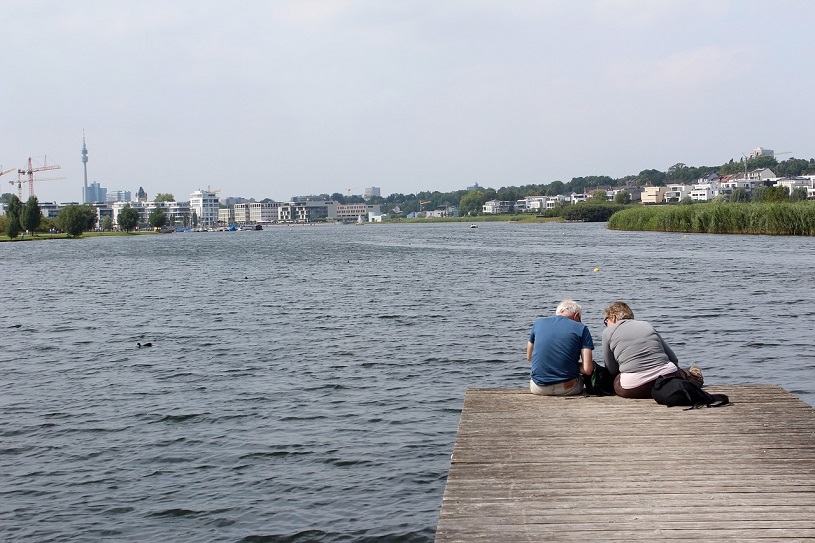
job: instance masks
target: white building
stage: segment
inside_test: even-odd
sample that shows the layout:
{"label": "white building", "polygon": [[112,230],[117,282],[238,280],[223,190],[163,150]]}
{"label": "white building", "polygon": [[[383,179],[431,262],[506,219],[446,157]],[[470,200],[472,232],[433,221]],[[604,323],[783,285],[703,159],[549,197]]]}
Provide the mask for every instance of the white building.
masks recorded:
{"label": "white building", "polygon": [[224,225],[230,225],[235,224],[235,209],[227,207],[228,208],[220,208],[218,218],[219,224]]}
{"label": "white building", "polygon": [[768,156],[773,157],[774,155],[774,151],[770,149],[765,149],[761,147],[757,147],[757,148],[751,151],[748,156],[748,159],[752,159],[764,156]]}
{"label": "white building", "polygon": [[534,212],[538,213],[545,209],[545,203],[548,197],[544,196],[529,196],[515,201],[515,207],[516,211],[525,212]]}
{"label": "white building", "polygon": [[346,221],[356,221],[361,217],[366,221],[370,216],[370,214],[377,214],[381,213],[381,208],[380,204],[353,203],[351,204],[336,204],[333,213],[329,213],[326,217]]}
{"label": "white building", "polygon": [[802,187],[807,189],[809,194],[810,189],[813,189],[813,181],[811,177],[806,177],[802,176],[800,177],[794,177],[780,178],[776,180],[776,186],[781,186],[786,187],[790,193],[796,188]]}
{"label": "white building", "polygon": [[130,191],[118,190],[108,190],[106,196],[106,202],[110,203],[120,201],[124,201],[128,202],[132,199]]}
{"label": "white building", "polygon": [[227,223],[230,224],[236,222],[242,224],[249,223],[250,220],[249,203],[235,203],[232,207],[232,215],[231,217],[232,223]]}
{"label": "white building", "polygon": [[[110,204],[110,215],[113,221],[114,225],[118,225],[118,217],[121,210],[128,206],[139,212],[139,224],[147,224],[151,213],[157,208],[161,208],[166,217],[168,226],[178,226],[190,224],[192,210],[188,204],[172,201],[168,201],[157,202],[153,201],[143,202],[133,202],[119,201]],[[99,210],[99,217],[101,221],[105,212]]]}
{"label": "white building", "polygon": [[363,195],[365,199],[368,199],[372,197],[380,197],[381,195],[381,189],[378,187],[370,187],[364,189],[364,193]]}
{"label": "white building", "polygon": [[509,201],[504,201],[492,200],[485,203],[482,207],[482,212],[488,214],[509,213],[512,209],[513,202]]}
{"label": "white building", "polygon": [[721,193],[721,183],[717,181],[712,181],[707,183],[698,183],[693,185],[690,194],[691,199],[695,201],[710,201],[712,200]]}
{"label": "white building", "polygon": [[248,204],[248,222],[254,224],[258,224],[262,223],[267,224],[277,221],[279,216],[279,209],[282,203],[276,202],[253,202]]}
{"label": "white building", "polygon": [[217,223],[219,216],[219,199],[216,192],[208,190],[203,190],[199,189],[191,194],[189,205],[191,212],[197,216],[198,221],[198,225],[206,227],[211,226]]}

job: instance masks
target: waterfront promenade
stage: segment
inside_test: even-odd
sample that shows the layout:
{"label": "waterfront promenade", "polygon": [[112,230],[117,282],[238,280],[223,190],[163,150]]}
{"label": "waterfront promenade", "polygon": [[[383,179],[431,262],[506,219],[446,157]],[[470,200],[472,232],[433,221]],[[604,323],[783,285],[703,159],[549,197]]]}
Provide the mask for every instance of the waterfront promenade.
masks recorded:
{"label": "waterfront promenade", "polygon": [[711,393],[726,393],[734,404],[725,407],[690,410],[663,407],[650,400],[628,400],[617,397],[588,397],[566,398],[538,397],[520,389],[468,389],[465,398],[436,534],[438,543],[576,541],[629,542],[633,541],[686,542],[713,541],[768,542],[815,541],[815,409],[778,386],[769,385],[707,386]]}

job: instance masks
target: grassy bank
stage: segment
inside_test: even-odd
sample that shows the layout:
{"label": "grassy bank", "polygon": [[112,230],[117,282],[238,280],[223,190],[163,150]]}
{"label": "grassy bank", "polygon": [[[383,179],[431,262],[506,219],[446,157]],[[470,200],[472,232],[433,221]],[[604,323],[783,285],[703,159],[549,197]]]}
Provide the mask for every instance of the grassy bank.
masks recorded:
{"label": "grassy bank", "polygon": [[[32,236],[28,235],[18,237],[12,240],[6,234],[0,234],[0,242],[5,242],[38,241],[56,239],[70,239],[69,235],[62,233],[55,234],[47,233],[38,233]],[[80,238],[93,237],[122,236],[145,235],[152,235],[157,233],[150,231],[126,232],[117,232],[84,232]]]}
{"label": "grassy bank", "polygon": [[786,235],[811,236],[815,235],[815,202],[797,202],[795,203],[708,203],[688,205],[644,206],[629,209],[616,213],[609,219],[608,229],[625,230],[700,233]]}
{"label": "grassy bank", "polygon": [[531,213],[526,214],[508,214],[484,215],[469,217],[422,218],[408,219],[393,219],[381,224],[406,223],[442,223],[453,222],[466,223],[491,222],[510,222],[531,223],[554,222],[562,222],[564,219],[560,217],[539,217]]}

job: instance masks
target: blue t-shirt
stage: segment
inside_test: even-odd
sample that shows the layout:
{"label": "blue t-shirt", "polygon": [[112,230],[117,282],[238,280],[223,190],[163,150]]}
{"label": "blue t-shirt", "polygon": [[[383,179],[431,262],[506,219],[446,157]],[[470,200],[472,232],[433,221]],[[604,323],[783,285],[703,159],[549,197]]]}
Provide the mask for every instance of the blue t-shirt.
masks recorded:
{"label": "blue t-shirt", "polygon": [[563,316],[555,316],[537,319],[534,323],[528,340],[534,344],[531,365],[531,378],[539,387],[568,381],[579,375],[580,355],[583,348],[594,349],[593,340],[589,330],[584,324]]}

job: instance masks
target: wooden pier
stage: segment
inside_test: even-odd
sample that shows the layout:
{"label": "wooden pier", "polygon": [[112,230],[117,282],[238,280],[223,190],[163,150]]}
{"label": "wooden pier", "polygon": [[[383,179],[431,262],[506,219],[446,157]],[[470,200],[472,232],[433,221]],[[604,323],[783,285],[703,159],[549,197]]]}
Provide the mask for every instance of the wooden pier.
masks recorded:
{"label": "wooden pier", "polygon": [[560,398],[534,396],[526,390],[469,389],[466,393],[436,534],[436,543],[576,541],[583,542],[711,542],[732,541],[761,543],[815,541],[815,409],[781,388],[771,385],[707,386],[708,392],[728,394],[733,406],[697,409],[667,408],[649,400],[629,400],[617,397],[588,397]]}

